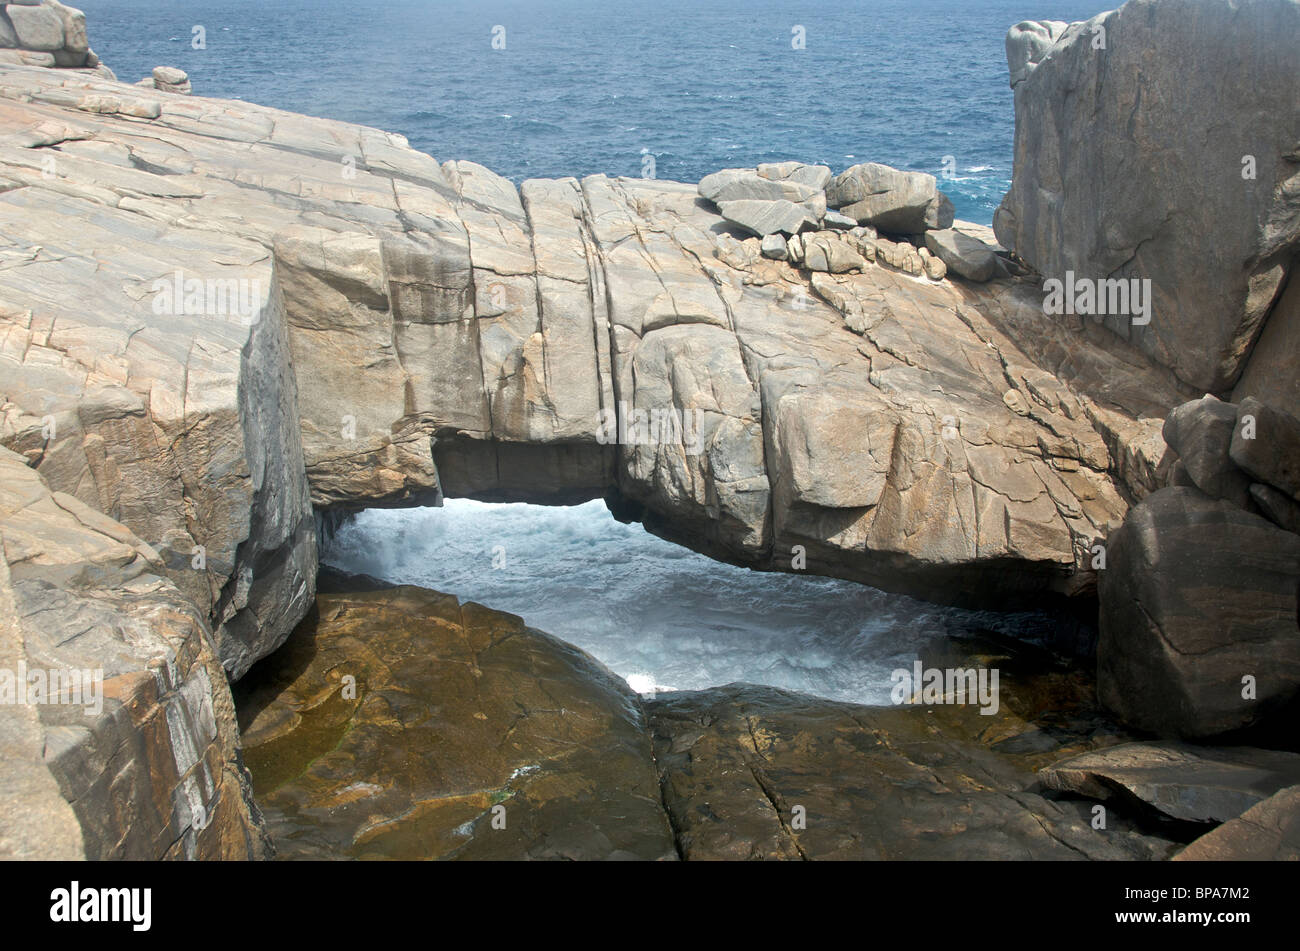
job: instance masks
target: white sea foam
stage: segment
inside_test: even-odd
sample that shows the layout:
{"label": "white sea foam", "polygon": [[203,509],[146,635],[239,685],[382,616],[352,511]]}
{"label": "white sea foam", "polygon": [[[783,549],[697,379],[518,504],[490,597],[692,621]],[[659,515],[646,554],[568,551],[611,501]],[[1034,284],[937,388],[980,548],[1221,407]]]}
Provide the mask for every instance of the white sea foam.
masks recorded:
{"label": "white sea foam", "polygon": [[574,507],[495,505],[453,499],[443,508],[365,511],[341,530],[326,555],[327,562],[344,570],[430,587],[522,616],[528,624],[584,648],[643,693],[704,688],[739,681],[771,685],[841,700],[884,705],[889,703],[892,670],[912,663],[931,639],[968,630],[990,619],[847,582],[804,575],[757,572],[720,563],[648,534],[641,526],[617,523],[599,500]]}

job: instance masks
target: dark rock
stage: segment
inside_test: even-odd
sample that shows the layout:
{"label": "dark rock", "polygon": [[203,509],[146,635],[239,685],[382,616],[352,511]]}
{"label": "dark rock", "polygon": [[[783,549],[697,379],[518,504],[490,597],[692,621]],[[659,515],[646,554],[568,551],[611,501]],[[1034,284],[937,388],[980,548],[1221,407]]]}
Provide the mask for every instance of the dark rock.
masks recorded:
{"label": "dark rock", "polygon": [[[1100,635],[1098,649],[1098,689],[1102,702],[1132,726],[1166,736],[1205,737],[1254,726],[1292,701],[1300,690],[1300,634],[1297,630],[1297,590],[1300,579],[1300,537],[1279,530],[1266,520],[1189,488],[1167,488],[1155,493],[1131,510],[1122,527],[1108,539],[1108,567],[1100,573]],[[1243,677],[1254,677],[1255,699],[1244,698]]]}
{"label": "dark rock", "polygon": [[[321,594],[314,614],[297,629],[286,646],[237,685],[246,759],[280,854],[287,858],[661,859],[675,857],[672,833],[659,802],[658,788],[640,703],[626,684],[581,650],[525,626],[519,618],[416,587],[379,588],[372,579],[362,579],[351,593]],[[495,806],[504,806],[505,829],[493,828]],[[355,677],[355,695],[345,690],[344,676]],[[328,586],[338,591],[346,581],[331,575]]]}
{"label": "dark rock", "polygon": [[1195,487],[1213,498],[1223,499],[1241,507],[1247,506],[1251,479],[1229,458],[1229,450],[1237,420],[1237,407],[1208,395],[1201,399],[1185,403],[1172,410],[1165,421],[1162,433],[1167,444],[1179,457],[1182,469]]}
{"label": "dark rock", "polygon": [[1283,788],[1300,782],[1300,754],[1243,747],[1213,748],[1177,743],[1130,743],[1071,758],[1041,771],[1038,777],[1047,789],[1074,793],[1098,800],[1136,799],[1169,818],[1193,822],[1222,822],[1236,817]]}
{"label": "dark rock", "polygon": [[1300,420],[1286,412],[1266,405],[1251,397],[1246,397],[1237,410],[1237,422],[1232,435],[1230,453],[1232,461],[1256,479],[1288,493],[1295,499],[1300,500]]}
{"label": "dark rock", "polygon": [[1230,860],[1235,861],[1300,861],[1300,786],[1292,786],[1277,793],[1196,840],[1174,857],[1175,861]]}

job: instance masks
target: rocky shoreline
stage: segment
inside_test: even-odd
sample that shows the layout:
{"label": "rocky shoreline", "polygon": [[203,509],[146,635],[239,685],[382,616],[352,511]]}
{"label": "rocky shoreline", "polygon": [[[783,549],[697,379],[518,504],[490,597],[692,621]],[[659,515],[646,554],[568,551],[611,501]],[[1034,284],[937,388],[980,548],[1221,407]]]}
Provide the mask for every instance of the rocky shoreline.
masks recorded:
{"label": "rocky shoreline", "polygon": [[[0,810],[0,854],[22,857],[265,857],[271,835],[288,854],[555,857],[1167,857],[1220,822],[1192,856],[1295,856],[1295,774],[1250,744],[1285,745],[1300,693],[1300,405],[1295,360],[1300,322],[1300,49],[1300,3],[1138,0],[1081,24],[1020,23],[1006,40],[1016,107],[1016,178],[990,231],[954,219],[935,178],[867,163],[840,172],[793,162],[717,172],[696,185],[601,176],[513,183],[472,162],[438,162],[391,133],[193,94],[175,69],[126,86],[90,56],[79,14],[49,0],[0,7],[0,666],[103,670],[104,708],[96,717],[59,703],[0,705],[0,749],[17,791]],[[813,571],[941,602],[1099,612],[1096,692],[1104,706],[1062,727],[1074,699],[1037,700],[991,725],[968,707],[863,709],[739,685],[643,702],[589,657],[504,615],[416,589],[317,592],[322,532],[360,507],[438,504],[444,496],[560,504],[603,498],[617,516],[716,558],[766,571]],[[1168,802],[1163,792],[1231,782],[1246,788],[1233,815],[1153,817],[1137,802]],[[1267,70],[1186,87],[1183,63],[1265,48]],[[447,743],[446,759],[390,785],[380,781],[385,748]],[[280,743],[303,765],[255,795],[242,759]],[[324,638],[366,674],[353,704],[306,646]],[[269,656],[303,668],[236,715],[227,678],[246,696]],[[508,837],[462,835],[502,804],[524,807]],[[450,701],[466,671],[496,684],[475,707]],[[423,647],[395,666],[367,648],[392,636]],[[1053,279],[1089,290],[1057,314],[1043,300]],[[1120,802],[1113,835],[1098,837],[1086,804]],[[601,423],[625,415],[631,435],[611,444]],[[664,420],[698,419],[697,447]],[[24,18],[60,25],[35,46]],[[589,712],[549,730],[555,705]],[[1115,754],[1118,759],[1067,770],[1064,759]],[[810,816],[805,835],[789,825],[796,804]],[[1042,686],[1036,673],[1007,694]]]}

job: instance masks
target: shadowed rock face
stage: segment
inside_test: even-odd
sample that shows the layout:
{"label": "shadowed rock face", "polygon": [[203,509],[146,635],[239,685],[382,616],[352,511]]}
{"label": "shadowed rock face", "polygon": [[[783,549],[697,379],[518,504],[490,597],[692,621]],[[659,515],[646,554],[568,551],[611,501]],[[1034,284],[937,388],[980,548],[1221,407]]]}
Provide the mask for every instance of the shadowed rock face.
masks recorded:
{"label": "shadowed rock face", "polygon": [[1261,517],[1187,487],[1171,487],[1154,494],[1137,506],[1108,545],[1108,565],[1101,578],[1101,623],[1098,650],[1099,688],[1103,702],[1133,726],[1164,736],[1203,738],[1256,726],[1293,708],[1300,691],[1300,633],[1297,629],[1297,568],[1300,564],[1300,536],[1286,532]]}
{"label": "shadowed rock face", "polygon": [[1293,786],[1282,790],[1197,840],[1172,858],[1176,861],[1295,861],[1300,860],[1300,786]]}
{"label": "shadowed rock face", "polygon": [[1014,181],[994,220],[999,240],[1048,278],[1063,278],[1068,270],[1088,279],[1151,279],[1155,302],[1149,325],[1131,326],[1127,317],[1106,317],[1105,323],[1200,390],[1225,395],[1240,378],[1251,381],[1249,394],[1273,403],[1283,391],[1295,402],[1295,348],[1280,350],[1278,344],[1296,338],[1297,308],[1278,303],[1300,246],[1300,22],[1300,5],[1292,0],[1131,0],[1119,9],[1061,29],[1062,23],[1019,24],[1006,41],[1017,115]]}
{"label": "shadowed rock face", "polygon": [[103,678],[99,702],[90,706],[86,688],[27,705],[10,696],[0,706],[0,753],[4,760],[5,802],[0,807],[0,856],[8,858],[74,859],[259,858],[265,853],[260,821],[237,750],[238,736],[230,693],[205,620],[189,598],[166,578],[158,554],[129,530],[66,494],[55,492],[16,454],[0,448],[0,667],[4,672],[84,670]]}
{"label": "shadowed rock face", "polygon": [[[643,704],[619,679],[578,649],[526,627],[518,618],[422,589],[386,585],[328,573],[314,613],[284,648],[236,686],[247,759],[281,858],[586,858],[1161,858],[1176,844],[1116,816],[1105,833],[1093,831],[1086,800],[1051,801],[1034,790],[1033,770],[1055,759],[1107,746],[1124,738],[1096,709],[1086,680],[1029,649],[958,640],[925,663],[995,666],[1002,672],[997,715],[985,716],[974,706],[871,708],[745,685],[663,696]],[[796,804],[806,811],[806,829],[792,819]],[[355,677],[355,693],[346,691],[344,677]]]}

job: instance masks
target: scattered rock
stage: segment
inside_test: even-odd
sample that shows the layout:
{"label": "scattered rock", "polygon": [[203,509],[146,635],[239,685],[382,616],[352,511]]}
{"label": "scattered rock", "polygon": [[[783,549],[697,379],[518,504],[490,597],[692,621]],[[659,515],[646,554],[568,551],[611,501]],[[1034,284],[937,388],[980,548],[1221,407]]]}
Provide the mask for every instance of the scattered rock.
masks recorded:
{"label": "scattered rock", "polygon": [[926,231],[925,236],[925,246],[945,264],[949,270],[966,279],[982,283],[992,279],[996,272],[996,254],[983,242],[960,231],[950,228]]}
{"label": "scattered rock", "polygon": [[1173,820],[1220,823],[1236,817],[1280,790],[1300,782],[1300,754],[1243,747],[1215,748],[1176,743],[1128,743],[1057,762],[1037,773],[1046,789],[1069,792],[1097,800],[1136,799]]}
{"label": "scattered rock", "polygon": [[854,166],[835,177],[826,190],[827,204],[861,224],[872,225],[881,230],[902,234],[917,234],[933,228],[946,228],[952,225],[952,207],[950,202],[938,192],[935,176],[918,172],[904,172],[876,163],[866,163]]}
{"label": "scattered rock", "polygon": [[923,264],[917,249],[908,242],[894,242],[878,236],[873,242],[878,260],[885,265],[913,276],[920,276],[923,272]]}
{"label": "scattered rock", "polygon": [[1237,407],[1207,395],[1200,400],[1190,401],[1175,408],[1166,419],[1161,433],[1170,449],[1178,454],[1181,470],[1193,485],[1212,498],[1223,499],[1243,508],[1247,506],[1251,480],[1229,457],[1229,448],[1232,441],[1238,414]]}
{"label": "scattered rock", "polygon": [[1277,793],[1196,840],[1173,857],[1173,861],[1300,861],[1300,786],[1292,786]]}
{"label": "scattered rock", "polygon": [[804,266],[811,271],[819,271],[839,274],[862,270],[869,263],[851,246],[838,238],[834,232],[818,232],[802,236],[803,258]]}
{"label": "scattered rock", "polygon": [[763,237],[761,244],[761,253],[764,258],[775,260],[787,260],[787,239],[780,234],[773,234]]}

